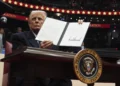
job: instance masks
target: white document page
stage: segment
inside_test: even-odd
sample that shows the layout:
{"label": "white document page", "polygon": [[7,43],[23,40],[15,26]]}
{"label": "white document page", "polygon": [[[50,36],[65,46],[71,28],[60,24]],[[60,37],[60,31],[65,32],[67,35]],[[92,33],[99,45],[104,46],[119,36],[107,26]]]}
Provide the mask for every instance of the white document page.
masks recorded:
{"label": "white document page", "polygon": [[39,32],[36,38],[36,40],[42,41],[47,40],[53,41],[53,44],[56,45],[57,45],[58,42],[64,29],[67,22],[61,21],[56,19],[50,18],[46,18],[46,19]]}
{"label": "white document page", "polygon": [[65,34],[64,35],[62,40],[61,41],[60,46],[73,46],[80,47],[82,44],[87,31],[90,24],[90,22],[83,22],[83,24],[74,23],[70,23],[67,29]]}

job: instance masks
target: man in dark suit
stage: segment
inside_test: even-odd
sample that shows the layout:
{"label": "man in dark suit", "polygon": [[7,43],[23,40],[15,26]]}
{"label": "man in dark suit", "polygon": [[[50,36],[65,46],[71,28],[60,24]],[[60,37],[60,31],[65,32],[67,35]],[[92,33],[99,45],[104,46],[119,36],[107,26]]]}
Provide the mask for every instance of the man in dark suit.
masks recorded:
{"label": "man in dark suit", "polygon": [[[14,46],[14,43],[17,42],[23,44],[24,46],[37,47],[38,48],[39,47],[43,48],[47,48],[51,46],[52,46],[52,42],[50,41],[44,41],[40,43],[36,40],[35,39],[35,38],[41,27],[46,17],[46,13],[43,11],[32,11],[30,15],[29,14],[28,22],[30,29],[30,31],[23,32],[14,34],[11,39],[12,39],[13,45]],[[19,46],[15,46],[15,47],[12,48],[16,48]]]}
{"label": "man in dark suit", "polygon": [[[46,12],[37,10],[33,11],[32,11],[29,16],[28,20],[28,24],[30,29],[30,31],[22,32],[13,34],[11,38],[11,41],[13,45],[13,49],[16,49],[21,47],[22,46],[27,46],[39,48],[45,48],[54,49],[58,49],[58,47],[53,45],[52,41],[47,40],[43,41],[40,42],[40,41],[35,40],[35,38],[39,31],[47,15]],[[67,79],[60,79],[62,80],[58,79],[52,79],[46,78],[48,79],[42,79],[36,80],[36,85],[34,86],[72,86],[71,80]],[[18,82],[20,82],[21,80],[21,83],[18,85],[21,86],[23,85],[19,85],[22,83],[22,79],[20,80],[18,78]]]}

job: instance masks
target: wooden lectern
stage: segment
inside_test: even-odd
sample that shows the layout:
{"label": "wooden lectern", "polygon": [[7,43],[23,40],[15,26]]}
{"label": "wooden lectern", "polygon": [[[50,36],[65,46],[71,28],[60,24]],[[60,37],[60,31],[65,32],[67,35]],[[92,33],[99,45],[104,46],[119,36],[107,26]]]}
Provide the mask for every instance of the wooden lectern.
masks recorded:
{"label": "wooden lectern", "polygon": [[[46,49],[42,49],[26,47],[24,47],[12,53],[7,55],[6,58],[2,59],[1,60],[1,61],[10,63],[10,67],[8,82],[8,86],[16,86],[17,80],[16,82],[16,78],[20,80],[24,80],[22,84],[24,85],[22,86],[34,86],[36,78],[42,77],[46,78],[45,77],[64,79],[63,78],[73,79],[77,79],[77,78],[74,72],[73,67],[73,61],[75,54],[76,53],[72,53],[66,52],[58,51]],[[111,63],[103,61],[102,60],[103,66],[103,71],[101,76],[98,82],[116,82],[116,86],[120,86],[119,78],[120,74],[120,65],[114,64],[116,63]],[[106,56],[102,54],[100,54],[103,56]]]}

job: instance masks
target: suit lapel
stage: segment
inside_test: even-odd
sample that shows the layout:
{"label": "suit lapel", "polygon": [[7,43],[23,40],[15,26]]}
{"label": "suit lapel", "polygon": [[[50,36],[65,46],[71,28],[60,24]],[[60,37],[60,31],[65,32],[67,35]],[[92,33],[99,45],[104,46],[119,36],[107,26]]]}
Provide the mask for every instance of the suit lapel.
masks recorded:
{"label": "suit lapel", "polygon": [[30,39],[28,40],[31,46],[33,47],[37,47],[38,48],[39,47],[39,43],[34,39]]}
{"label": "suit lapel", "polygon": [[38,43],[36,39],[35,41],[35,37],[33,33],[31,32],[33,31],[29,31],[28,36],[27,34],[28,40],[28,41],[31,47],[37,47],[38,48],[39,47],[39,43]]}

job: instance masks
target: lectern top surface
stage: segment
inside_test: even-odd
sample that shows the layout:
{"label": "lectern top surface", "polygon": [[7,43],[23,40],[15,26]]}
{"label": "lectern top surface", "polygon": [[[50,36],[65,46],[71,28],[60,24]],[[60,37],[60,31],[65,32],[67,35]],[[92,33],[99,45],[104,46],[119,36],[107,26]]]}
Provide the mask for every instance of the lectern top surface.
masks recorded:
{"label": "lectern top surface", "polygon": [[24,52],[24,53],[28,53],[31,54],[29,53],[33,54],[46,55],[53,56],[57,56],[60,57],[58,56],[62,57],[60,56],[65,57],[72,57],[76,54],[72,52],[67,52],[55,50],[48,49],[36,48],[28,47]]}
{"label": "lectern top surface", "polygon": [[73,59],[76,54],[76,53],[69,52],[65,52],[56,50],[46,49],[38,48],[28,47],[24,47],[22,48],[17,50],[8,55],[5,55],[7,56],[3,59],[1,59],[1,61],[5,61],[12,60],[13,62],[13,58],[15,61],[16,59],[19,60],[17,59],[25,61],[23,60],[27,59],[29,60],[32,59],[42,59],[53,60],[57,60],[55,59],[60,60],[73,60]]}

